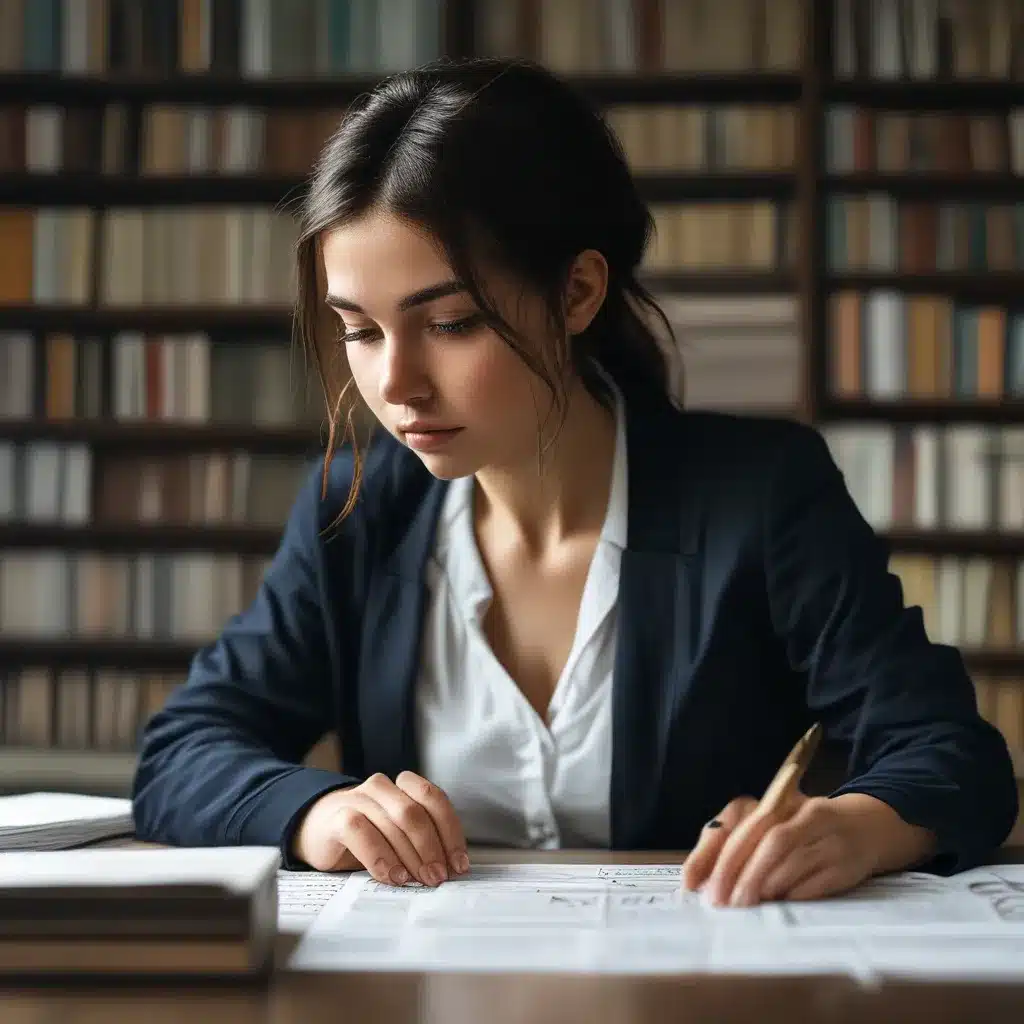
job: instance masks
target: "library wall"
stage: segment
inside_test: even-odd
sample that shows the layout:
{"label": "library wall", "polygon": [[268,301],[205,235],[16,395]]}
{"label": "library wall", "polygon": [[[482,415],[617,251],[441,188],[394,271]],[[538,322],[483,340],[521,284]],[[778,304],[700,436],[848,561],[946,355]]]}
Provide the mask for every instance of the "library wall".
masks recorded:
{"label": "library wall", "polygon": [[45,785],[124,792],[140,725],[185,675],[193,652],[252,597],[301,477],[321,446],[324,411],[318,383],[290,343],[295,205],[311,163],[350,101],[382,75],[443,55],[498,54],[536,58],[570,79],[599,105],[621,141],[658,228],[642,270],[673,325],[681,361],[675,388],[689,407],[799,417],[822,430],[864,516],[891,543],[892,565],[935,640],[962,648],[984,713],[1002,730],[1024,770],[1024,229],[1024,0],[827,0],[160,0],[0,0],[0,789]]}

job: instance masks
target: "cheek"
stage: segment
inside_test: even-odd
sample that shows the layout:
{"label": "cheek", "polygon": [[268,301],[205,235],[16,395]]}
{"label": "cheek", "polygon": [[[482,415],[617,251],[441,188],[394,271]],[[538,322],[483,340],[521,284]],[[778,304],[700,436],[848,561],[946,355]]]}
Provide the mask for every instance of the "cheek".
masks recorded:
{"label": "cheek", "polygon": [[372,409],[376,408],[381,402],[376,376],[375,363],[367,349],[354,343],[346,348],[348,367],[354,386],[359,392],[364,402]]}
{"label": "cheek", "polygon": [[530,381],[534,378],[525,365],[499,337],[478,347],[468,359],[454,360],[447,377],[445,389],[448,399],[474,414],[476,419],[505,424],[523,410],[532,410],[533,404],[530,395]]}

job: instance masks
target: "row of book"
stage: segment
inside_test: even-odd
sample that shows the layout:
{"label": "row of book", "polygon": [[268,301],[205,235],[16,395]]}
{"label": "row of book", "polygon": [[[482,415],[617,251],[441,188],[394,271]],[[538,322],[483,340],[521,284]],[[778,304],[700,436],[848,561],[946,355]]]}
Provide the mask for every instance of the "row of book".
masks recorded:
{"label": "row of book", "polygon": [[793,266],[798,243],[797,212],[795,203],[756,200],[741,202],[651,204],[650,209],[655,225],[655,232],[645,255],[644,266],[653,271],[732,269],[767,271]]}
{"label": "row of book", "polygon": [[200,552],[120,554],[43,549],[5,551],[0,562],[0,634],[9,639],[123,638],[201,643],[217,634],[229,618],[251,603],[270,559]]}
{"label": "row of book", "polygon": [[[296,223],[289,214],[262,206],[158,207],[144,208],[7,210],[0,212],[0,304],[89,304],[94,291],[101,307],[255,304],[286,307],[294,298]],[[657,236],[645,256],[645,267],[654,270],[718,268],[772,269],[780,265],[791,265],[796,241],[796,207],[792,202],[751,201],[743,202],[654,204],[651,209],[657,225]],[[94,232],[99,232],[97,279],[93,275]]]}
{"label": "row of book", "polygon": [[113,175],[174,176],[225,174],[233,175],[262,174],[304,178],[345,111],[340,108],[289,109],[224,106],[153,104],[136,111],[121,102],[102,106],[65,107],[50,105],[0,107],[0,173],[56,174],[60,172]]}
{"label": "row of book", "polygon": [[136,751],[140,729],[164,705],[171,694],[182,682],[181,675],[130,672],[112,668],[95,669],[69,668],[56,670],[41,666],[31,666],[0,673],[0,747],[78,751],[118,751],[129,753]]}
{"label": "row of book", "polygon": [[215,338],[205,333],[170,335],[124,331],[107,338],[53,334],[37,336],[27,332],[0,332],[0,419],[40,419],[54,420],[112,418],[122,422],[155,421],[283,426],[320,423],[325,413],[324,399],[304,356],[282,338]]}
{"label": "row of book", "polygon": [[977,399],[1024,398],[1024,311],[962,303],[945,296],[905,295],[888,288],[862,292],[847,290],[832,293],[828,300],[828,358],[831,392],[838,397],[889,399]]}
{"label": "row of book", "polygon": [[798,300],[791,294],[710,296],[695,294],[659,295],[659,304],[671,324],[678,349],[677,380],[673,391],[689,409],[707,408],[739,412],[752,411],[791,415],[798,409],[802,385],[802,355]]}
{"label": "row of book", "polygon": [[833,0],[833,29],[832,54],[834,75],[839,79],[864,78],[887,81],[903,79],[922,80],[953,78],[1024,79],[1024,10],[1016,0]]}
{"label": "row of book", "polygon": [[796,106],[781,104],[748,105],[724,103],[715,105],[658,103],[654,104],[621,104],[609,106],[605,112],[606,120],[621,142],[631,167],[637,172],[784,171],[795,167],[798,135],[798,112]]}
{"label": "row of book", "polygon": [[260,303],[266,305],[287,305],[294,299],[294,253],[298,228],[292,216],[265,206],[185,207],[115,208],[97,211],[86,208],[43,208],[0,212],[0,234],[6,242],[0,257],[0,303],[83,304],[90,302],[94,291],[102,306]]}
{"label": "row of book", "polygon": [[688,73],[765,71],[793,73],[799,70],[803,22],[800,0],[539,0],[476,0],[474,7],[476,52],[536,59],[563,73],[662,71]]}
{"label": "row of book", "polygon": [[[49,669],[45,667],[28,667],[0,674],[0,748],[40,752],[51,751],[83,754],[115,752],[132,755],[137,749],[140,730],[181,684],[181,677],[110,669]],[[994,676],[974,672],[973,679],[979,713],[1002,733],[1017,763],[1024,761],[1024,675]],[[326,760],[321,767],[336,767],[337,760]]]}
{"label": "row of book", "polygon": [[[135,753],[141,729],[182,683],[181,674],[140,673],[110,668],[91,669],[77,668],[53,669],[39,665],[8,670],[0,675],[0,748]],[[975,672],[973,678],[980,713],[1002,733],[1012,751],[1018,755],[1024,753],[1024,675],[997,677]]]}
{"label": "row of book", "polygon": [[[826,171],[832,175],[867,172],[928,174],[937,172],[950,174],[999,173],[1024,174],[1024,106],[1002,112],[982,111],[890,111],[837,103],[826,110],[824,139]],[[983,191],[984,182],[979,180],[979,191]]]}
{"label": "row of book", "polygon": [[[220,108],[193,104],[154,104],[143,107],[136,125],[124,103],[102,106],[69,108],[50,105],[0,108],[0,172],[51,174],[63,171],[150,176],[181,176],[220,173],[241,175],[274,174],[304,178],[344,113],[339,109],[294,110],[234,105]],[[607,120],[622,142],[629,161],[636,171],[772,171],[793,168],[796,154],[797,110],[793,105],[689,104],[613,104],[606,109]]]}
{"label": "row of book", "polygon": [[1006,650],[1021,647],[1024,656],[1024,561],[978,557],[936,556],[901,553],[891,556],[889,569],[901,581],[905,605],[921,607],[926,631],[931,641],[971,650],[987,649]]}
{"label": "row of book", "polygon": [[85,444],[35,441],[17,444],[0,440],[0,523],[63,523],[72,525],[152,523],[165,525],[240,524],[275,528],[284,523],[303,479],[312,466],[305,458],[232,451],[219,451],[178,455],[117,455],[95,452]]}
{"label": "row of book", "polygon": [[866,424],[829,424],[822,430],[853,498],[865,519],[877,529],[942,529],[952,531],[1003,531],[1024,536],[1024,425],[1004,428],[965,424],[952,426]]}
{"label": "row of book", "polygon": [[[443,0],[171,0],[146,5],[116,0],[8,0],[0,9],[0,70],[35,70],[94,75],[121,72],[158,76],[176,72],[234,74],[244,78],[313,78],[348,73],[374,73],[416,66],[443,52]],[[566,72],[620,72],[661,70],[687,72],[766,70],[797,72],[803,28],[801,0],[582,0],[474,0],[475,51],[480,54],[530,57]]]}
{"label": "row of book", "polygon": [[[198,104],[150,104],[140,110],[137,123],[124,103],[66,108],[48,105],[0,108],[0,172],[55,173],[59,171],[174,176],[214,173],[304,176],[345,112],[340,108],[297,110],[238,105],[215,107]],[[1024,107],[1001,112],[884,111],[838,104],[826,111],[825,150],[827,173],[1024,173]],[[656,104],[610,104],[605,112],[636,171],[785,170],[795,165],[798,108],[784,104]]]}
{"label": "row of book", "polygon": [[[828,195],[826,202],[826,257],[831,271],[916,272],[949,271],[1011,271],[1024,269],[1024,202],[948,201],[936,202],[898,199],[886,193],[876,192],[860,195]],[[984,196],[984,182],[979,180],[979,195]]]}
{"label": "row of book", "polygon": [[442,52],[442,0],[159,0],[145,4],[127,0],[6,0],[0,7],[0,70],[30,70],[82,75],[124,73],[160,76],[176,72],[234,74],[250,78],[305,78],[355,72],[369,73],[399,70],[431,60]]}

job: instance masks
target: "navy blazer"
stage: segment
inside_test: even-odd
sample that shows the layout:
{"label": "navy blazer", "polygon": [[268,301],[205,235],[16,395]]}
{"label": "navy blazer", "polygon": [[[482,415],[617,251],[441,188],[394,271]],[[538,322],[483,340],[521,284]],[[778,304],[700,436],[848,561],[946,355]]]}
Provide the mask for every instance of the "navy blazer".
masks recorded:
{"label": "navy blazer", "polygon": [[[939,848],[932,870],[955,871],[984,860],[1006,837],[1017,816],[1017,790],[1006,742],[978,713],[972,684],[957,649],[928,642],[920,609],[904,607],[899,579],[887,571],[888,549],[862,519],[820,434],[790,421],[679,411],[663,399],[627,394],[628,542],[621,564],[618,644],[613,683],[613,745],[610,796],[612,849],[682,849],[691,847],[704,823],[736,795],[760,795],[797,738],[816,719],[845,761],[845,781],[831,792],[866,792],[890,804],[905,820],[935,830]],[[360,500],[351,516],[331,527],[348,494],[354,464],[348,451],[333,459],[324,499],[318,466],[299,495],[270,568],[252,605],[228,622],[217,640],[197,653],[186,682],[144,729],[133,794],[136,828],[140,838],[178,845],[260,844],[280,846],[287,865],[297,866],[287,850],[300,813],[326,791],[381,773],[418,770],[412,701],[425,603],[424,571],[447,484],[432,477],[415,455],[384,433],[367,454]],[[338,773],[300,765],[313,743],[333,729],[341,739],[342,764]]]}

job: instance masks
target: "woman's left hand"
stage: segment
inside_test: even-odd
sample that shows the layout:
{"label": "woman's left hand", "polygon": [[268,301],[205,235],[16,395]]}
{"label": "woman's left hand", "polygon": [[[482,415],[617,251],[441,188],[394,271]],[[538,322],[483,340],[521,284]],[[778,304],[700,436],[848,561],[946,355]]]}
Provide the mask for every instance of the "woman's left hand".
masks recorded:
{"label": "woman's left hand", "polygon": [[703,833],[682,867],[682,885],[690,890],[701,889],[712,904],[722,906],[750,906],[763,901],[819,899],[849,890],[873,875],[888,870],[896,870],[923,859],[931,849],[932,833],[903,821],[889,805],[865,794],[849,793],[832,798],[810,797],[799,793],[775,815],[762,815],[754,799],[742,798],[732,801]]}

